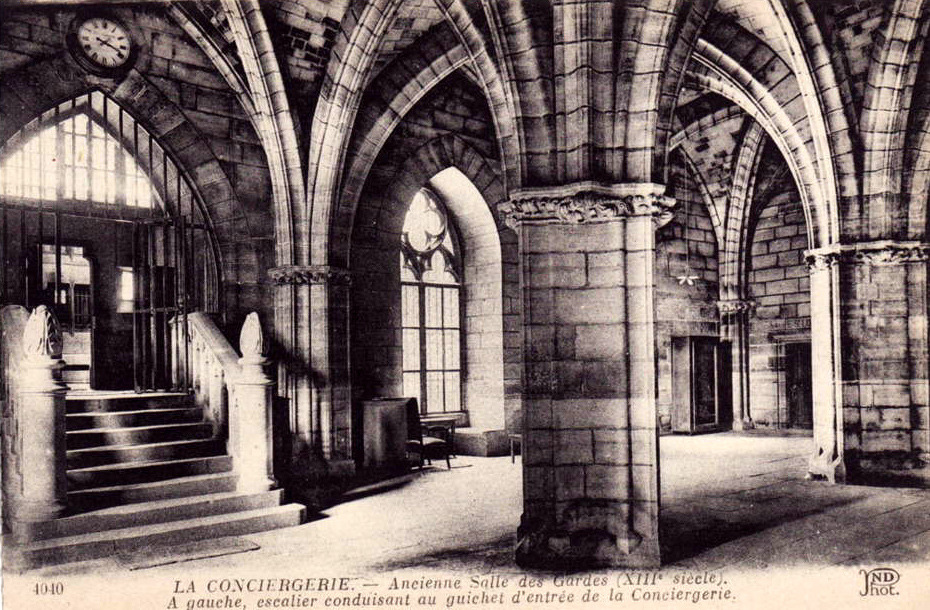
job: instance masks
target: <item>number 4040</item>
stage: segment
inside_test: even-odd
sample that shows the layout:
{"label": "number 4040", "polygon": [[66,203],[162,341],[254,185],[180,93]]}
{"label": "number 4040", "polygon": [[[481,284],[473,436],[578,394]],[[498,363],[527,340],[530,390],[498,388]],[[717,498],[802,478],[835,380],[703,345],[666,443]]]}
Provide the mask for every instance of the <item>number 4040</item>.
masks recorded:
{"label": "number 4040", "polygon": [[40,582],[35,584],[34,589],[34,595],[62,595],[64,591],[64,584],[60,582]]}

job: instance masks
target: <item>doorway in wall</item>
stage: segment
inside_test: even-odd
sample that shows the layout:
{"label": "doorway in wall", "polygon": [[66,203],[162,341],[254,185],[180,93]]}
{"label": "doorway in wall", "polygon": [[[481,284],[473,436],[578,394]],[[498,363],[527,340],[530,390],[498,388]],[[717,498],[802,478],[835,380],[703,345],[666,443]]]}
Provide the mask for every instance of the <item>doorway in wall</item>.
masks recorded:
{"label": "doorway in wall", "polygon": [[730,406],[730,362],[728,345],[720,343],[716,337],[672,337],[673,412],[672,417],[672,431],[686,433],[709,432],[727,429],[732,426],[732,410]]}
{"label": "doorway in wall", "polygon": [[785,356],[785,370],[786,398],[788,414],[788,426],[792,428],[812,429],[813,425],[812,370],[811,351],[811,345],[807,342],[797,342],[784,344]]}
{"label": "doorway in wall", "polygon": [[39,263],[41,281],[38,301],[52,307],[61,326],[62,334],[63,358],[66,363],[62,378],[72,391],[90,389],[92,376],[93,331],[94,325],[94,298],[92,265],[83,246],[42,243],[40,247]]}

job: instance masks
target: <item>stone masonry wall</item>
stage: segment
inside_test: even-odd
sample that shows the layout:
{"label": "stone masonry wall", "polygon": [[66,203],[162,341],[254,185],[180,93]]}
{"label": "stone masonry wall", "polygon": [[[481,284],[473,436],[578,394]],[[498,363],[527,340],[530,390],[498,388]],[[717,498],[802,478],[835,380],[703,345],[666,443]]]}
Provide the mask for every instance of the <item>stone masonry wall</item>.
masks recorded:
{"label": "stone masonry wall", "polygon": [[[239,102],[207,57],[185,33],[156,6],[118,9],[115,14],[129,26],[141,50],[135,67],[145,86],[153,88],[180,112],[187,124],[161,124],[166,115],[157,108],[135,107],[124,99],[120,103],[165,145],[199,186],[218,236],[239,236],[220,239],[226,305],[231,328],[238,328],[246,312],[257,309],[268,324],[271,320],[271,294],[263,286],[266,269],[274,265],[273,226],[270,177],[263,148]],[[36,10],[8,11],[0,25],[0,75],[28,68],[31,94],[7,89],[0,121],[7,122],[3,133],[11,133],[24,123],[56,103],[97,86],[109,94],[120,82],[92,77],[71,60],[63,42],[74,11],[55,7]],[[193,142],[212,154],[212,158],[189,154]]]}
{"label": "stone masonry wall", "polygon": [[785,344],[793,342],[810,343],[810,284],[808,268],[804,260],[804,252],[808,247],[804,214],[796,191],[792,188],[774,196],[760,212],[750,239],[751,247],[748,268],[748,298],[757,304],[751,313],[749,322],[750,344],[750,412],[755,425],[762,427],[784,427],[788,425],[787,394],[785,375]]}
{"label": "stone masonry wall", "polygon": [[[466,409],[485,401],[503,401],[507,410],[500,427],[519,429],[521,384],[521,334],[519,281],[515,235],[488,213],[505,196],[497,167],[493,125],[487,105],[470,82],[460,76],[453,76],[425,97],[390,136],[368,176],[355,216],[350,265],[353,271],[352,308],[352,370],[354,401],[371,396],[394,396],[402,392],[399,270],[400,232],[411,196],[440,171],[455,166],[476,186],[488,209],[479,215],[458,207],[455,201],[461,194],[432,185],[442,197],[464,245],[465,276],[462,291],[464,308],[464,397]],[[488,352],[496,353],[498,372],[492,373],[484,361]],[[488,315],[496,315],[500,320],[491,326]],[[489,236],[500,245],[491,246]],[[496,378],[493,389],[488,383]],[[496,269],[489,277],[487,270]]]}
{"label": "stone masonry wall", "polygon": [[865,252],[859,261],[850,256],[843,257],[840,267],[840,286],[842,325],[843,416],[847,457],[856,457],[850,475],[858,479],[865,470],[879,471],[885,468],[919,468],[927,461],[930,421],[927,375],[927,266],[925,261],[886,260],[884,251]]}
{"label": "stone masonry wall", "polygon": [[[672,336],[716,336],[718,332],[718,319],[716,303],[719,293],[717,244],[711,220],[697,184],[680,156],[674,155],[671,160],[669,194],[676,199],[675,218],[656,233],[655,295],[657,328],[656,335],[658,366],[658,410],[661,430],[669,431],[673,408],[672,371]],[[692,276],[691,283],[678,278]]]}

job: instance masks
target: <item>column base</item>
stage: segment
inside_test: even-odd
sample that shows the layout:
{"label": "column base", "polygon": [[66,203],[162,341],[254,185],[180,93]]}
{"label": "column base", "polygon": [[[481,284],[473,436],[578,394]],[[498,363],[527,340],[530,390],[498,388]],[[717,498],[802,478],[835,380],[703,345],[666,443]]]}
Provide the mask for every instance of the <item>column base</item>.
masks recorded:
{"label": "column base", "polygon": [[529,518],[524,514],[519,528],[516,555],[516,564],[526,568],[563,569],[573,570],[612,567],[628,567],[645,568],[660,567],[661,561],[657,536],[646,537],[630,528],[627,516],[629,509],[626,504],[610,501],[583,500],[574,502],[563,511],[562,522],[557,524],[544,523],[538,519]]}
{"label": "column base", "polygon": [[754,429],[755,427],[753,420],[750,418],[745,418],[741,420],[735,419],[732,425],[732,431],[741,431]]}
{"label": "column base", "polygon": [[809,460],[808,468],[808,472],[805,478],[809,480],[825,480],[834,484],[841,484],[846,482],[846,467],[842,456],[833,457],[830,453],[816,447],[815,450]]}

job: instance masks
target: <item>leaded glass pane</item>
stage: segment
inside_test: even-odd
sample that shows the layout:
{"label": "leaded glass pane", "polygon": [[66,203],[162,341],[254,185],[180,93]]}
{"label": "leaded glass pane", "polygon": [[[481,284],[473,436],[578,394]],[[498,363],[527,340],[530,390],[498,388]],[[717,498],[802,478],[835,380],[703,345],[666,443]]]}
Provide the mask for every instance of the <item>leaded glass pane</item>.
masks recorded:
{"label": "leaded glass pane", "polygon": [[78,134],[86,134],[87,132],[88,117],[84,114],[79,114],[74,117],[72,124],[73,126],[73,131]]}
{"label": "leaded glass pane", "polygon": [[414,397],[420,400],[420,372],[405,372],[403,375],[404,396],[410,397]]}
{"label": "leaded glass pane", "polygon": [[106,143],[104,139],[96,137],[92,139],[91,146],[91,151],[92,167],[95,169],[101,169],[106,167]]}
{"label": "leaded glass pane", "polygon": [[401,282],[416,282],[420,278],[417,278],[414,272],[403,253],[400,256],[401,274],[400,272]]}
{"label": "leaded glass pane", "polygon": [[460,355],[459,330],[444,330],[444,369],[448,370],[459,369],[460,363]]}
{"label": "leaded glass pane", "polygon": [[[103,94],[95,92],[74,101],[66,102],[47,112],[24,128],[21,139],[11,140],[21,147],[3,160],[1,193],[8,195],[53,201],[61,195],[66,199],[112,204],[119,202],[134,207],[151,207],[154,200],[149,175],[134,161],[155,149],[149,134],[136,126],[135,121],[115,104],[105,103]],[[50,125],[61,112],[78,112]],[[109,131],[122,125],[124,141]],[[80,111],[92,107],[93,117]],[[97,115],[106,107],[106,118]],[[183,190],[189,194],[190,188],[184,183]],[[159,154],[159,159],[164,168],[163,155]],[[176,171],[169,160],[170,170]]]}
{"label": "leaded glass pane", "polygon": [[426,329],[425,333],[426,337],[426,353],[427,357],[426,366],[427,370],[439,370],[443,368],[444,361],[443,356],[444,343],[443,342],[443,330]]}
{"label": "leaded glass pane", "polygon": [[420,367],[420,344],[419,329],[403,329],[403,369],[406,371],[419,371]]}
{"label": "leaded glass pane", "polygon": [[439,328],[442,324],[442,299],[441,288],[431,286],[427,286],[425,289],[426,302],[425,325],[428,328]]}
{"label": "leaded glass pane", "polygon": [[419,287],[415,285],[402,285],[402,327],[419,327]]}
{"label": "leaded glass pane", "polygon": [[460,323],[459,298],[459,289],[456,287],[443,289],[443,312],[444,316],[443,325],[446,328],[458,328]]}
{"label": "leaded glass pane", "polygon": [[445,411],[444,391],[443,372],[427,372],[427,403],[429,407],[428,411],[437,413]]}
{"label": "leaded glass pane", "polygon": [[461,386],[460,373],[456,372],[448,372],[444,374],[444,386],[445,408],[446,412],[462,411],[461,398]]}

